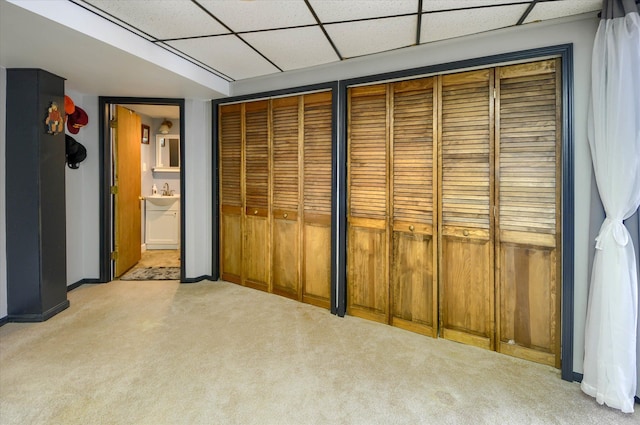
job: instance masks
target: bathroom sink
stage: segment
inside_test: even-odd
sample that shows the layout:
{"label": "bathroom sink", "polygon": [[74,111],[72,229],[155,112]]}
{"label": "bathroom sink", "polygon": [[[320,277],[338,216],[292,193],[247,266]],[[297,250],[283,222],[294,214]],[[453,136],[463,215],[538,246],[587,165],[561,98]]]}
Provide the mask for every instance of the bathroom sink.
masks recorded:
{"label": "bathroom sink", "polygon": [[168,196],[164,196],[160,194],[156,194],[154,195],[146,196],[145,199],[154,204],[160,206],[164,206],[169,205],[176,201],[180,199],[180,195],[176,194]]}

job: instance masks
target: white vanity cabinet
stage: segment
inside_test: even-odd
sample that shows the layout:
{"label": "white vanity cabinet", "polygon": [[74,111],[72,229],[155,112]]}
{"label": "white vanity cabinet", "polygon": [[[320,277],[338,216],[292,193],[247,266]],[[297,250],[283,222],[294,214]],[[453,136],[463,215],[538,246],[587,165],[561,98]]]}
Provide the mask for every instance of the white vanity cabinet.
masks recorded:
{"label": "white vanity cabinet", "polygon": [[162,197],[147,197],[145,203],[146,214],[145,219],[146,224],[145,231],[145,239],[146,249],[150,250],[157,249],[178,249],[180,245],[180,200],[178,196]]}

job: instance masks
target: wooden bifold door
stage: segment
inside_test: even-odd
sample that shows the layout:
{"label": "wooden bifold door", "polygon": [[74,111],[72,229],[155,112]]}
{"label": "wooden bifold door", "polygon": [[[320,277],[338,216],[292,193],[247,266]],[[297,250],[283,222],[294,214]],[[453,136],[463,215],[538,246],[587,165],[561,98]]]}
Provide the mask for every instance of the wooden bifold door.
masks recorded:
{"label": "wooden bifold door", "polygon": [[437,330],[437,293],[435,269],[437,241],[434,240],[436,219],[433,204],[435,150],[434,152],[434,78],[414,81],[354,88],[349,90],[348,193],[347,311],[352,314],[433,336]]}
{"label": "wooden bifold door", "polygon": [[330,304],[331,260],[331,232],[332,96],[328,92],[219,106],[220,210],[220,266],[222,279],[327,308]]}
{"label": "wooden bifold door", "polygon": [[531,62],[398,82],[348,88],[348,156],[347,313],[430,335],[441,337],[560,367],[559,307],[560,303],[560,208],[561,106],[560,59]]}

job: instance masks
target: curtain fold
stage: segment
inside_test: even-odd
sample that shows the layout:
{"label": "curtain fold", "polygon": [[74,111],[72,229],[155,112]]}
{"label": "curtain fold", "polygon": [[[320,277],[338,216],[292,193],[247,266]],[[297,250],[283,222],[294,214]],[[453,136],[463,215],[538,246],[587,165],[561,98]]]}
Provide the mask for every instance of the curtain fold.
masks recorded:
{"label": "curtain fold", "polygon": [[633,412],[638,378],[637,363],[638,275],[634,245],[629,231],[623,222],[634,214],[640,204],[640,69],[640,18],[635,0],[604,0],[601,20],[595,37],[592,60],[592,84],[588,135],[597,186],[606,213],[606,217],[596,238],[596,249],[593,264],[585,330],[584,376],[581,387],[584,392],[596,398],[597,402],[629,413]]}

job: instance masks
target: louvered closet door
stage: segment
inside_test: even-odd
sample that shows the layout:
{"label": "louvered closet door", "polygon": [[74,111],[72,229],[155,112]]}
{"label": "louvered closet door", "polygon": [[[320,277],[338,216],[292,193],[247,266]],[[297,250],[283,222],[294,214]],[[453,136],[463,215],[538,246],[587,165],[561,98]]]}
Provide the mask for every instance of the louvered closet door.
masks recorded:
{"label": "louvered closet door", "polygon": [[303,246],[303,283],[302,294],[304,302],[330,309],[331,271],[331,255],[332,249],[331,238],[332,126],[332,92],[303,95],[303,129],[304,133],[303,156],[303,173],[304,187],[303,191],[304,217]]}
{"label": "louvered closet door", "polygon": [[558,59],[497,68],[496,80],[499,106],[496,106],[497,186],[496,198],[498,207],[498,294],[497,333],[499,351],[560,368],[559,330],[560,296],[560,173],[560,136],[561,121],[560,63]]}
{"label": "louvered closet door", "polygon": [[387,95],[388,85],[349,88],[348,189],[347,294],[347,310],[349,314],[388,323],[388,260],[389,256],[387,228],[387,196],[388,192],[387,147],[389,128],[387,108]]}
{"label": "louvered closet door", "polygon": [[220,183],[219,191],[220,195],[220,259],[221,279],[240,284],[242,273],[242,204],[241,176],[242,164],[242,104],[220,106],[219,113],[219,149],[220,167],[219,171]]}
{"label": "louvered closet door", "polygon": [[272,292],[297,300],[301,297],[300,276],[300,242],[299,219],[299,176],[300,172],[299,149],[300,134],[299,117],[299,96],[272,100],[272,180],[273,184],[272,205]]}
{"label": "louvered closet door", "polygon": [[492,221],[490,210],[493,192],[492,158],[493,122],[493,70],[479,70],[441,77],[441,135],[440,140],[441,204],[441,324],[443,337],[489,349],[494,349],[494,328],[493,241]]}
{"label": "louvered closet door", "polygon": [[245,211],[243,257],[244,285],[267,291],[269,290],[269,268],[270,238],[268,209],[269,205],[269,120],[268,107],[269,101],[260,101],[245,103],[245,155],[244,159],[245,193]]}
{"label": "louvered closet door", "polygon": [[432,336],[437,336],[437,283],[435,269],[437,258],[435,236],[434,197],[434,110],[434,78],[393,84],[392,121],[392,206],[393,215],[392,228],[391,312],[391,324],[409,330]]}

